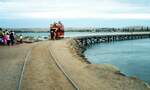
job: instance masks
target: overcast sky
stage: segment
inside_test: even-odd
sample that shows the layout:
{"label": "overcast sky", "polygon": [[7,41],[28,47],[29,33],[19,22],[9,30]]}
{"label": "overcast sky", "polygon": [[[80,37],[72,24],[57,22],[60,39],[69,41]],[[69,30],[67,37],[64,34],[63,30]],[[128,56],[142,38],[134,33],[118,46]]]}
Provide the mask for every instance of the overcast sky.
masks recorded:
{"label": "overcast sky", "polygon": [[60,19],[106,19],[110,20],[114,19],[137,20],[150,20],[150,0],[0,0],[0,19],[2,20],[23,19],[57,19],[55,20]]}

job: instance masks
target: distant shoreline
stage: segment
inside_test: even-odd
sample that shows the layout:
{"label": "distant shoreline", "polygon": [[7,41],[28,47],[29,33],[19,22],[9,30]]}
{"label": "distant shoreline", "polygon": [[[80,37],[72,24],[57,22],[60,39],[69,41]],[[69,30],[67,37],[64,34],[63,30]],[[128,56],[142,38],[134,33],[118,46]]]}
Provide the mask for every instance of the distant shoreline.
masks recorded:
{"label": "distant shoreline", "polygon": [[[65,28],[65,32],[149,32],[150,31],[150,27],[148,26],[131,26],[127,27],[118,28],[114,27],[67,27]],[[50,31],[49,28],[1,28],[4,30],[9,30],[10,31],[11,30],[18,33],[19,32],[49,32]]]}

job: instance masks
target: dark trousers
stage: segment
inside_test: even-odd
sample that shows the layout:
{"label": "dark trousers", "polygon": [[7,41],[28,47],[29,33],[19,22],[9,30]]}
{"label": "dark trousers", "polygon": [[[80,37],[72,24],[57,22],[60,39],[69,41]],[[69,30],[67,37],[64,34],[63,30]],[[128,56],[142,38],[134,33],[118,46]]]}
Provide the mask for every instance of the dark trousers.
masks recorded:
{"label": "dark trousers", "polygon": [[11,45],[14,45],[14,40],[12,38],[10,41]]}
{"label": "dark trousers", "polygon": [[7,40],[7,44],[9,47],[10,43],[10,40]]}
{"label": "dark trousers", "polygon": [[54,30],[52,29],[50,30],[51,38],[52,39],[54,39]]}
{"label": "dark trousers", "polygon": [[55,33],[51,32],[51,39],[54,39],[54,34]]}

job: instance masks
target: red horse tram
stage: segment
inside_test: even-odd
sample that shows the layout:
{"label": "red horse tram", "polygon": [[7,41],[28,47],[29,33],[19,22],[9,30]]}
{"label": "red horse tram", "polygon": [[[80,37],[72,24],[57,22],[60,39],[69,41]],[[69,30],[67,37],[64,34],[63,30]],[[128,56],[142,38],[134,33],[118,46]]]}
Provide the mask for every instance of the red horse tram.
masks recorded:
{"label": "red horse tram", "polygon": [[60,21],[57,23],[54,22],[54,23],[50,25],[50,35],[52,40],[59,39],[65,38],[64,37],[64,26]]}

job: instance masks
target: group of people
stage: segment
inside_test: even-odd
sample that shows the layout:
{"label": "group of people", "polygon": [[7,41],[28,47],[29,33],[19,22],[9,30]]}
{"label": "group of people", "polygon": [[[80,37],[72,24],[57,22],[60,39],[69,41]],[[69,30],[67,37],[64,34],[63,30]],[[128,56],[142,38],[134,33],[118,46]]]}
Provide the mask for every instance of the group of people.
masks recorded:
{"label": "group of people", "polygon": [[64,38],[64,25],[59,21],[58,23],[54,22],[54,23],[50,25],[50,31],[51,39],[54,39],[52,40],[57,39]]}
{"label": "group of people", "polygon": [[14,45],[15,35],[14,37],[14,32],[13,31],[3,30],[0,28],[0,44],[7,45]]}

